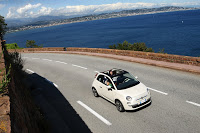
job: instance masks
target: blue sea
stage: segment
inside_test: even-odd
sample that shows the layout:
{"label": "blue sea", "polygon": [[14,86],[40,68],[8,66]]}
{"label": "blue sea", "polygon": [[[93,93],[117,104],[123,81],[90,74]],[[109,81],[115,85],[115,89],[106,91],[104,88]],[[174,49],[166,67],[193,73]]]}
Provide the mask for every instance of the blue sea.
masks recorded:
{"label": "blue sea", "polygon": [[4,37],[8,43],[17,43],[21,47],[25,47],[26,40],[35,40],[37,44],[43,44],[44,47],[78,47],[101,48],[106,48],[110,45],[121,43],[126,40],[131,43],[138,42],[144,42],[148,47],[152,47],[156,52],[163,48],[166,53],[171,54],[190,56],[200,56],[200,10],[191,10],[187,11],[170,12],[142,15],[117,18],[114,18],[84,22],[74,23],[56,26],[49,27],[30,30],[22,31],[11,33],[6,34]]}

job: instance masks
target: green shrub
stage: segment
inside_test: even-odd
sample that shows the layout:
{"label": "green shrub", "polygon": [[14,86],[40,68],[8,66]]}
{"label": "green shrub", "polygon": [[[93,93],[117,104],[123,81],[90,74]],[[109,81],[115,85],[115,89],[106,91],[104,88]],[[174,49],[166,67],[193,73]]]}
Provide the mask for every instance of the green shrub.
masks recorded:
{"label": "green shrub", "polygon": [[[0,70],[0,73],[3,73],[2,76],[3,74],[3,77],[1,81],[0,82],[0,94],[4,92],[7,88],[8,85],[10,81],[9,74],[10,76],[11,65],[10,63],[8,70],[6,74],[6,68],[2,68],[4,69]],[[1,52],[0,55],[0,60],[3,56],[3,52]]]}
{"label": "green shrub", "polygon": [[3,74],[3,78],[1,82],[0,80],[0,94],[4,92],[7,88],[10,81],[11,80],[9,76],[10,75],[11,65],[10,66],[8,71],[6,74],[5,68],[2,70],[0,70],[0,73],[5,72]]}
{"label": "green shrub", "polygon": [[42,43],[41,45],[34,44],[37,43],[33,40],[27,40],[26,43],[26,47],[29,48],[42,48],[43,47]]}
{"label": "green shrub", "polygon": [[5,44],[7,50],[8,49],[23,49],[21,48],[16,44],[18,43],[12,43],[10,44]]}
{"label": "green shrub", "polygon": [[5,21],[4,17],[0,15],[0,39],[4,40],[3,39],[3,35],[6,33],[7,25],[5,22]]}
{"label": "green shrub", "polygon": [[160,47],[158,53],[166,54],[163,47],[161,50]]}
{"label": "green shrub", "polygon": [[153,52],[155,51],[151,48],[147,48],[146,44],[142,42],[139,42],[132,44],[125,40],[122,44],[120,43],[119,42],[116,46],[115,44],[113,45],[109,45],[109,48],[112,49],[127,50],[141,51],[146,52]]}

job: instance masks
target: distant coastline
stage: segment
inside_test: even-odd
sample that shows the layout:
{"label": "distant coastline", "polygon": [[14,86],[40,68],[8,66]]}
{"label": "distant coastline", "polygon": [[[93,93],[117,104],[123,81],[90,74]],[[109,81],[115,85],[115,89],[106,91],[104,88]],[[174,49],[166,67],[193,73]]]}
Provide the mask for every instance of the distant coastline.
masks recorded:
{"label": "distant coastline", "polygon": [[44,21],[39,21],[34,23],[30,23],[30,24],[18,27],[10,27],[7,31],[7,33],[16,32],[21,31],[34,29],[48,27],[54,26],[67,24],[81,22],[97,20],[113,18],[123,17],[139,15],[153,14],[160,13],[170,12],[181,11],[192,10],[196,10],[200,9],[200,8],[189,8],[181,7],[167,6],[169,7],[151,8],[140,9],[130,10],[126,10],[118,12],[106,13],[95,15],[89,15],[80,17],[76,17],[67,19],[60,20]]}

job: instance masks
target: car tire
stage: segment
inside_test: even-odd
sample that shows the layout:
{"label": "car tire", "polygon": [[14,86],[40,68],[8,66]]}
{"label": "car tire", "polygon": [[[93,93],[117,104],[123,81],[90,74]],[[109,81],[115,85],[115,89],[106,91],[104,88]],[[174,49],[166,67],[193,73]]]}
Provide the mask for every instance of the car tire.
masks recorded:
{"label": "car tire", "polygon": [[93,86],[92,91],[94,96],[97,97],[99,96],[97,91]]}
{"label": "car tire", "polygon": [[116,107],[119,112],[124,112],[125,110],[122,103],[118,100],[116,100],[115,103]]}

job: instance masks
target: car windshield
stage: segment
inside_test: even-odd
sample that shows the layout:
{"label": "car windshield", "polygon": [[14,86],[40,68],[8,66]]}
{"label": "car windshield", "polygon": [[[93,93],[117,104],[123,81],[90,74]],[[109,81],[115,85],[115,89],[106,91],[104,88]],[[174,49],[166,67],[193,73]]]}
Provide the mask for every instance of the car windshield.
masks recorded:
{"label": "car windshield", "polygon": [[140,82],[129,73],[125,71],[122,71],[124,72],[120,74],[113,77],[114,78],[116,79],[116,86],[118,90],[121,90],[126,89],[130,87],[134,86],[140,83]]}

